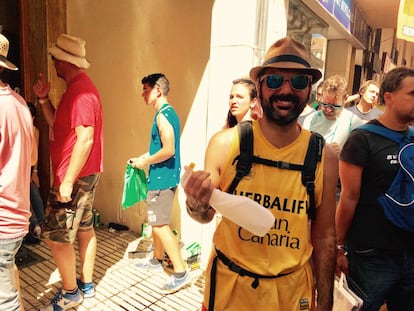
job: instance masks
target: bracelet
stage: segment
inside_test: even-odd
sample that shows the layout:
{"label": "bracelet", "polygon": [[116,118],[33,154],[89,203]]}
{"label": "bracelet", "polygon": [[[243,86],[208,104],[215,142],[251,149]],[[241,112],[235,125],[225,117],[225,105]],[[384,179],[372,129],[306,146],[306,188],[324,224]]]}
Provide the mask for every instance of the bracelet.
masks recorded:
{"label": "bracelet", "polygon": [[38,170],[37,169],[33,169],[32,172],[37,173],[38,173]]}
{"label": "bracelet", "polygon": [[199,215],[197,216],[205,215],[208,211],[208,210],[212,209],[212,207],[208,205],[202,205],[195,207],[190,207],[187,202],[186,206],[187,210],[188,211],[193,215]]}
{"label": "bracelet", "polygon": [[348,252],[345,246],[343,245],[338,244],[336,247],[337,249],[337,251],[342,251],[345,256],[349,253]]}
{"label": "bracelet", "polygon": [[41,105],[45,104],[45,103],[49,102],[50,98],[49,100],[49,97],[44,97],[46,98],[39,98],[38,101]]}

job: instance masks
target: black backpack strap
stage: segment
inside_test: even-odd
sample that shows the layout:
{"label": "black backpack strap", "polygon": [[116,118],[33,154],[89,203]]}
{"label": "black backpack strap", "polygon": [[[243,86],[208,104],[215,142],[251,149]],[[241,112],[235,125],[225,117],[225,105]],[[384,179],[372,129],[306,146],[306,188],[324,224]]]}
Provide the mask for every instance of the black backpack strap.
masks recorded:
{"label": "black backpack strap", "polygon": [[208,311],[214,311],[215,297],[216,290],[216,286],[217,264],[218,256],[215,256],[213,260],[211,269],[210,274],[210,289],[209,298]]}
{"label": "black backpack strap", "polygon": [[298,171],[302,171],[303,169],[303,165],[299,164],[295,164],[287,162],[281,161],[275,161],[268,159],[261,158],[253,155],[252,159],[252,163],[262,164],[268,166],[276,167],[282,169],[294,170]]}
{"label": "black backpack strap", "polygon": [[228,193],[233,193],[238,184],[243,177],[249,174],[252,165],[253,149],[253,134],[252,125],[251,121],[244,121],[237,125],[238,129],[240,144],[239,143],[240,152],[239,156],[235,158],[233,162],[237,160],[236,170],[236,174],[231,184],[227,190]]}
{"label": "black backpack strap", "polygon": [[302,184],[306,187],[309,198],[309,206],[308,215],[313,222],[316,218],[316,212],[315,189],[315,174],[317,163],[321,161],[323,147],[325,142],[322,136],[316,132],[312,132],[307,152],[305,157],[303,169],[302,174]]}
{"label": "black backpack strap", "polygon": [[236,174],[232,182],[227,190],[228,193],[233,193],[235,189],[243,177],[249,174],[253,162],[283,169],[302,171],[302,184],[306,187],[309,198],[309,209],[308,213],[309,217],[312,221],[315,220],[316,214],[316,207],[314,191],[315,170],[318,162],[321,161],[324,143],[324,139],[320,134],[313,132],[310,139],[308,148],[304,163],[304,165],[294,164],[281,161],[274,161],[257,157],[253,155],[253,133],[251,121],[244,121],[237,125],[238,129],[240,144],[239,143],[240,153],[233,161],[233,163],[237,161],[236,168]]}

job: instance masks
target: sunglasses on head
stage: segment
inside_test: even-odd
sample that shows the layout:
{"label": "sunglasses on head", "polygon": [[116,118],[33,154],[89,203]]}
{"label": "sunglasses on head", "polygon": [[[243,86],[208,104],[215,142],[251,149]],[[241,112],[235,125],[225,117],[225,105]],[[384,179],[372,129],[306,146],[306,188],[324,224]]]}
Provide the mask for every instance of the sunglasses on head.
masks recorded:
{"label": "sunglasses on head", "polygon": [[336,110],[342,108],[342,105],[333,104],[321,102],[319,102],[319,105],[324,108],[326,108],[330,107],[332,109]]}
{"label": "sunglasses on head", "polygon": [[260,82],[264,80],[265,80],[267,88],[274,90],[280,89],[286,80],[288,80],[292,88],[296,90],[302,90],[306,88],[309,84],[310,82],[310,77],[305,75],[294,75],[289,78],[290,79],[286,79],[283,76],[275,74],[269,74],[271,75],[266,75],[261,78]]}

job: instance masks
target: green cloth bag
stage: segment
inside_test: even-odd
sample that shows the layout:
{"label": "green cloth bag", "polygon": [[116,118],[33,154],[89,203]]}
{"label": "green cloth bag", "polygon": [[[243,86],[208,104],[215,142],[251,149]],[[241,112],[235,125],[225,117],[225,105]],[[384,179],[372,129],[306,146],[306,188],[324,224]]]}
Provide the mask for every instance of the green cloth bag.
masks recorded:
{"label": "green cloth bag", "polygon": [[147,195],[147,187],[146,176],[144,170],[132,167],[129,163],[127,165],[124,178],[124,186],[122,198],[122,209],[124,210],[132,206],[137,203],[146,199]]}

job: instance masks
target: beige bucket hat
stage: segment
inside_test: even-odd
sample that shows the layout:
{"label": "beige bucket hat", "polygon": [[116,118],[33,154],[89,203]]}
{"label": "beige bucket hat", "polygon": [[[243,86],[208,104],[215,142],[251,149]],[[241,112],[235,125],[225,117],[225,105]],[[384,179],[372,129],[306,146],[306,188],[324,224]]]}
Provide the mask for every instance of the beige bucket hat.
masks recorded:
{"label": "beige bucket hat", "polygon": [[9,49],[9,42],[7,38],[4,35],[0,34],[0,67],[2,67],[6,68],[10,70],[18,70],[17,66],[16,66],[11,62],[7,60],[8,53]]}
{"label": "beige bucket hat", "polygon": [[257,80],[259,74],[261,74],[265,68],[292,69],[298,70],[304,74],[308,74],[312,76],[312,84],[316,83],[322,76],[322,73],[317,69],[311,67],[310,62],[310,58],[305,46],[300,42],[289,36],[277,41],[269,48],[265,56],[262,66],[253,67],[250,71],[250,77],[253,81]]}
{"label": "beige bucket hat", "polygon": [[48,49],[49,53],[57,59],[70,63],[80,68],[87,69],[90,65],[86,58],[85,41],[80,38],[72,36],[66,34],[62,34],[58,37],[55,45]]}

